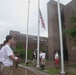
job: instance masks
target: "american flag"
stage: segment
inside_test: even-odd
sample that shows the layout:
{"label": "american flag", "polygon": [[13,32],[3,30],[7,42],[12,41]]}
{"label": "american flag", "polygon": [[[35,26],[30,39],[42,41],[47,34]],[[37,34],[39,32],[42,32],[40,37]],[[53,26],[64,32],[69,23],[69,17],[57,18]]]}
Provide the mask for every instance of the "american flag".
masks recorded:
{"label": "american flag", "polygon": [[39,8],[39,13],[42,25],[43,28],[45,29],[44,19],[43,18],[40,10]]}

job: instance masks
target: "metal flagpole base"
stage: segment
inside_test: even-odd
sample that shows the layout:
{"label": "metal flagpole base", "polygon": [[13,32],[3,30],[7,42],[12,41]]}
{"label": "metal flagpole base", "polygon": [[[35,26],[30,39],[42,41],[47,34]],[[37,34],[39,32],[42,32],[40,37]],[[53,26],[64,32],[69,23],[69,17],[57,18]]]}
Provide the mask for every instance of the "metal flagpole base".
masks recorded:
{"label": "metal flagpole base", "polygon": [[38,64],[36,67],[40,67]]}
{"label": "metal flagpole base", "polygon": [[65,74],[65,72],[63,71],[59,72],[62,74]]}

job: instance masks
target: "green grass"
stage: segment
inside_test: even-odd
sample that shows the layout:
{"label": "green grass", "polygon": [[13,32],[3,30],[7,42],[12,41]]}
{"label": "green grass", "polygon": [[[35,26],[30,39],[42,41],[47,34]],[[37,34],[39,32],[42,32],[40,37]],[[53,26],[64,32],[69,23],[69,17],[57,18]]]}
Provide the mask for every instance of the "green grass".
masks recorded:
{"label": "green grass", "polygon": [[21,65],[26,66],[32,66],[32,64],[25,65],[27,64],[23,63],[20,63]]}
{"label": "green grass", "polygon": [[76,68],[76,64],[72,64],[69,66]]}
{"label": "green grass", "polygon": [[59,75],[60,70],[52,68],[46,68],[43,70],[40,68],[36,70],[38,70],[44,72],[48,74],[56,75],[58,73]]}
{"label": "green grass", "polygon": [[[60,69],[50,68],[45,68],[43,71],[41,68],[37,68],[36,66],[36,70],[40,70],[38,71],[44,72],[48,74],[55,75],[62,75],[60,72],[61,70]],[[76,75],[76,73],[68,72],[67,71],[64,75]],[[29,67],[34,65],[30,64],[26,65],[25,63],[22,63],[20,64],[28,67]],[[71,65],[75,67],[76,67],[76,64]]]}
{"label": "green grass", "polygon": [[[63,74],[61,74],[59,69],[50,68],[46,68],[43,70],[39,68],[40,69],[36,69],[43,72],[44,72],[48,74],[55,75],[61,75]],[[64,75],[76,75],[76,73],[68,72],[67,71]]]}

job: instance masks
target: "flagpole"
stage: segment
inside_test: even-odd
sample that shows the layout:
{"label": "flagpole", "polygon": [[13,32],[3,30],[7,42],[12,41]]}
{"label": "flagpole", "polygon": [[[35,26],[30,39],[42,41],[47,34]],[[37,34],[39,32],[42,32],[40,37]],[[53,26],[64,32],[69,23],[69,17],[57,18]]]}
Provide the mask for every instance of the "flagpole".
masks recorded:
{"label": "flagpole", "polygon": [[27,20],[27,30],[26,41],[26,58],[25,63],[29,62],[27,61],[27,57],[28,47],[28,31],[29,19],[29,11],[30,1],[28,0],[28,9]]}
{"label": "flagpole", "polygon": [[40,19],[39,12],[40,4],[40,0],[38,0],[38,34],[37,47],[37,67],[39,67],[39,43],[40,37],[39,39],[40,31]]}
{"label": "flagpole", "polygon": [[59,28],[60,40],[60,44],[61,56],[61,73],[64,74],[65,73],[64,68],[64,63],[63,50],[63,45],[62,32],[62,28],[61,21],[61,17],[60,13],[61,15],[60,10],[60,4],[59,0],[58,0],[57,4],[58,2],[58,14],[59,24]]}

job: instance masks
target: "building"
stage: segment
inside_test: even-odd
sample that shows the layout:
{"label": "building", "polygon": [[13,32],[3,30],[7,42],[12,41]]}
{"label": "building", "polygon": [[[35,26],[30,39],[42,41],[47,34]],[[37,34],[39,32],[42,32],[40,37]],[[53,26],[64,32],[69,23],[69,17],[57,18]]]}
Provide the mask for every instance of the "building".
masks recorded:
{"label": "building", "polygon": [[[54,52],[57,51],[60,53],[60,42],[59,38],[60,40],[59,36],[59,32],[58,17],[57,2],[53,0],[50,0],[47,5],[48,12],[47,10],[48,14],[48,48],[49,58],[54,59]],[[65,6],[61,4],[60,7],[61,5],[60,9],[61,13],[62,27],[63,31],[64,29],[68,29],[70,26],[69,22],[68,19],[69,21],[71,14],[72,16],[72,11],[74,8],[74,3],[76,3],[76,0],[72,0],[71,2],[66,5]],[[67,35],[63,33],[63,47],[64,59],[67,60],[76,60],[76,47],[74,46],[73,41],[69,41],[69,37],[67,36],[65,36]],[[71,50],[74,49],[75,49],[75,50]]]}
{"label": "building", "polygon": [[[60,51],[60,47],[59,38],[59,32],[58,19],[58,13],[57,6],[57,2],[53,0],[50,0],[47,5],[48,13],[48,41],[49,39],[48,43],[48,47],[49,57],[51,57],[51,59],[54,59],[54,52],[56,51]],[[62,5],[61,5],[62,7],[64,6]]]}
{"label": "building", "polygon": [[[64,8],[64,21],[65,29],[69,29],[74,26],[74,22],[71,21],[71,17],[73,16],[73,11],[75,10],[76,12],[76,0],[72,0],[71,2],[67,4]],[[76,47],[74,43],[75,43],[74,40],[70,40],[70,39],[67,35],[66,37],[66,41],[68,53],[68,60],[76,60]],[[75,24],[76,26],[76,23]]]}
{"label": "building", "polygon": [[[26,34],[22,34],[18,31],[12,31],[11,29],[10,34],[11,35],[15,38],[15,39],[17,43],[20,42],[22,43],[20,44],[22,44],[24,49],[26,49]],[[37,50],[37,36],[32,35],[28,35],[28,50]],[[48,55],[48,38],[44,37],[40,37],[40,50],[44,50]]]}

